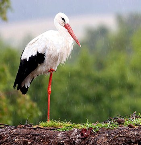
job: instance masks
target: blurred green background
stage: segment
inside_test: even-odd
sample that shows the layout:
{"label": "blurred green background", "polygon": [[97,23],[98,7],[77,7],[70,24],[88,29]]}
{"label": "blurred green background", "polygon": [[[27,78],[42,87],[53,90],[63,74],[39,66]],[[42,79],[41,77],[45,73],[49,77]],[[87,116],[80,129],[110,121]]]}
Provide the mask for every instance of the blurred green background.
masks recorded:
{"label": "blurred green background", "polygon": [[[116,22],[118,27],[116,31],[111,31],[104,25],[102,25],[97,28],[87,28],[85,31],[85,39],[80,40],[82,48],[75,45],[71,57],[64,65],[60,65],[57,70],[53,75],[51,102],[51,119],[65,121],[63,120],[79,123],[86,122],[87,118],[89,122],[104,121],[110,117],[114,117],[118,115],[130,115],[135,111],[140,112],[141,108],[141,14],[137,13],[131,13],[124,15],[116,14]],[[37,124],[41,121],[46,121],[47,115],[47,94],[48,76],[40,76],[35,79],[32,84],[27,95],[23,95],[19,92],[13,89],[14,80],[18,69],[20,57],[23,50],[13,48],[13,46],[8,45],[1,37],[0,42],[0,115],[0,123],[10,124],[11,125],[24,124],[27,119],[30,123]]]}

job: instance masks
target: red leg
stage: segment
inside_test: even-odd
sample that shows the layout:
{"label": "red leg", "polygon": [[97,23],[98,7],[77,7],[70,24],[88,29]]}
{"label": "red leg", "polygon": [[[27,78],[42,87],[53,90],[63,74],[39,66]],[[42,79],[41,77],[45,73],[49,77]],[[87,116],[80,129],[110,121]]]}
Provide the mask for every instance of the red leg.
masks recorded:
{"label": "red leg", "polygon": [[50,121],[50,101],[51,89],[51,85],[53,72],[54,71],[56,70],[51,69],[47,72],[50,72],[49,82],[48,85],[48,90],[47,88],[48,92],[48,116],[47,121]]}

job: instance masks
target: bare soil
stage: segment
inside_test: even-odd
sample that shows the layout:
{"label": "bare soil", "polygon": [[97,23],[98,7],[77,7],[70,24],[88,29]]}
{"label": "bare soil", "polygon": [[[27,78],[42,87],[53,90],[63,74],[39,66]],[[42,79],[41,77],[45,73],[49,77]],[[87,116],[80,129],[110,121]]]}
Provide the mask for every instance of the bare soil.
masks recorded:
{"label": "bare soil", "polygon": [[35,127],[32,125],[25,125],[13,126],[1,125],[0,128],[0,145],[40,145],[90,145],[141,145],[141,126],[136,127],[132,124],[127,127],[125,127],[121,125],[120,124],[118,128],[112,129],[108,129],[102,128],[97,132],[93,132],[92,128],[86,129],[74,129],[70,131],[58,131],[54,128],[39,127]]}

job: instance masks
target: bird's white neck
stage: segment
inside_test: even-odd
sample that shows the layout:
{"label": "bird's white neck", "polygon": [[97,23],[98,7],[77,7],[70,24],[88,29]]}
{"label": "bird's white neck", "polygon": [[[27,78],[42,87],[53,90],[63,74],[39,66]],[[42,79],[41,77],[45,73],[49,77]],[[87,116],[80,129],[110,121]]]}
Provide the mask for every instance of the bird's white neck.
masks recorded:
{"label": "bird's white neck", "polygon": [[54,21],[54,24],[60,35],[67,39],[72,39],[72,38],[65,27],[61,26],[58,22]]}

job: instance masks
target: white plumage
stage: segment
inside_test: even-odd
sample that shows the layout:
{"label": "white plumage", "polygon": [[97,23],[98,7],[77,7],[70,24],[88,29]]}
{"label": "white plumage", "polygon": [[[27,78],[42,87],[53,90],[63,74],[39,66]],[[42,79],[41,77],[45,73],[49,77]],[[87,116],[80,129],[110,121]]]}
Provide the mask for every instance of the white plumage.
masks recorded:
{"label": "white plumage", "polygon": [[63,13],[59,13],[55,16],[54,23],[58,31],[51,30],[47,31],[30,41],[25,48],[21,57],[21,60],[18,72],[15,81],[14,86],[15,88],[18,84],[17,89],[20,89],[23,94],[26,94],[30,85],[33,79],[42,74],[48,74],[50,69],[56,70],[58,65],[61,63],[64,63],[69,56],[73,48],[73,38],[80,47],[80,44],[73,32],[69,24],[69,20],[67,16]]}
{"label": "white plumage", "polygon": [[29,57],[34,56],[38,53],[37,52],[44,54],[45,54],[45,58],[44,63],[41,64],[29,75],[27,77],[22,83],[22,86],[29,87],[32,79],[41,74],[48,74],[50,69],[51,68],[55,70],[57,69],[57,67],[60,63],[64,63],[69,56],[73,47],[73,40],[71,36],[68,36],[67,39],[64,39],[63,32],[61,36],[60,33],[56,31],[50,30],[40,35],[32,40],[26,47],[21,58],[21,60],[26,59],[28,62],[29,58]]}

